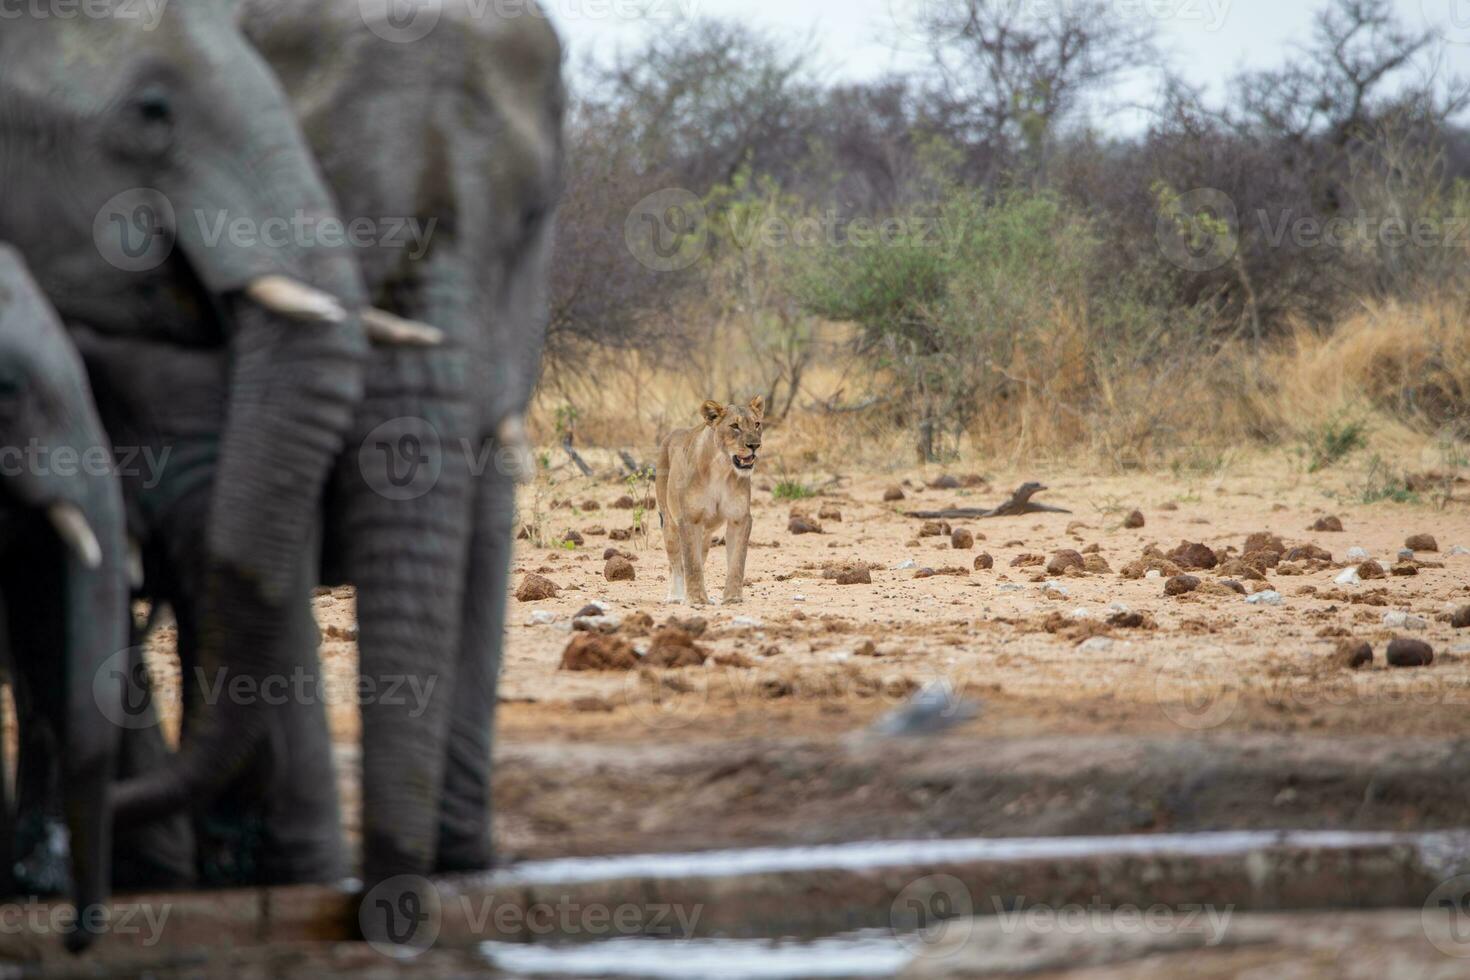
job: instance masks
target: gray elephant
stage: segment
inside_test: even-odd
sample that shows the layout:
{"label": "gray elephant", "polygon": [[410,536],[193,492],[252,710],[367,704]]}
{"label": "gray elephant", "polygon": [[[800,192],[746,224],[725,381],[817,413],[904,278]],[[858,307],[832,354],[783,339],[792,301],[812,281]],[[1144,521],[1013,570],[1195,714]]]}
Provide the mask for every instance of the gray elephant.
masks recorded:
{"label": "gray elephant", "polygon": [[397,875],[484,868],[491,861],[489,758],[512,535],[516,467],[524,466],[522,416],[537,381],[545,332],[551,232],[563,170],[561,46],[543,14],[530,1],[510,11],[462,0],[423,5],[408,21],[390,16],[388,2],[242,0],[241,26],[279,75],[346,218],[375,221],[408,219],[433,233],[422,255],[385,239],[360,244],[358,251],[373,304],[445,330],[442,350],[379,352],[368,367],[367,395],[329,489],[324,536],[328,581],[350,581],[358,587],[361,669],[372,680],[410,676],[437,681],[426,712],[378,700],[363,705],[364,876],[370,884]]}
{"label": "gray elephant", "polygon": [[[127,553],[121,495],[112,464],[111,449],[94,409],[81,360],[17,253],[0,245],[0,519],[0,648],[10,672],[21,731],[21,812],[49,805],[49,784],[56,778],[70,847],[73,896],[78,914],[77,927],[66,935],[72,949],[84,947],[105,923],[99,915],[110,888],[111,818],[110,793],[119,730],[109,712],[122,710],[122,685],[114,666],[128,655]],[[9,895],[19,883],[4,880],[24,855],[15,845],[15,826],[0,827],[0,894]],[[9,807],[0,807],[0,823],[11,823]]]}
{"label": "gray elephant", "polygon": [[[223,348],[229,352],[228,404],[195,579],[200,594],[199,659],[259,688],[302,667],[296,635],[319,499],[362,397],[369,334],[400,342],[432,340],[435,332],[369,310],[356,255],[341,235],[338,212],[274,75],[240,34],[226,0],[155,6],[103,0],[62,18],[39,6],[7,20],[0,38],[0,181],[0,235],[20,246],[44,290],[64,316],[108,336],[164,339],[186,346]],[[118,793],[118,807],[140,821],[216,797],[292,724],[272,702],[228,697],[190,718],[185,746],[168,764],[163,793]]]}

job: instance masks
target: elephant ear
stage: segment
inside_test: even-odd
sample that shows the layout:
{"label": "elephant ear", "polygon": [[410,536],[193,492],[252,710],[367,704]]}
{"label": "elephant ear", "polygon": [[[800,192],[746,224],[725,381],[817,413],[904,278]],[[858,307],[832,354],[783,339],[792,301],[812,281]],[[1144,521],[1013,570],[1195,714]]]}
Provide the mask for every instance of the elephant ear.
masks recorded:
{"label": "elephant ear", "polygon": [[707,426],[715,426],[725,415],[727,410],[725,406],[715,400],[705,400],[700,409],[700,414]]}

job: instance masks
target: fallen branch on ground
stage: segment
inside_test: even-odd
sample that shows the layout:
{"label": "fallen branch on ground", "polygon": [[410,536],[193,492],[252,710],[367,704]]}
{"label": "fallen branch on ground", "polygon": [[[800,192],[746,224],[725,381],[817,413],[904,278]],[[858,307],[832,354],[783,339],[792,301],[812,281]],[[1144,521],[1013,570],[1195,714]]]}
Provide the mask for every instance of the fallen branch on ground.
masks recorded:
{"label": "fallen branch on ground", "polygon": [[945,510],[904,512],[907,517],[932,520],[979,519],[1021,515],[1040,512],[1070,514],[1069,510],[1034,502],[1030,499],[1036,494],[1047,489],[1043,484],[1029,481],[1017,489],[1010,499],[992,509],[970,508],[958,508]]}

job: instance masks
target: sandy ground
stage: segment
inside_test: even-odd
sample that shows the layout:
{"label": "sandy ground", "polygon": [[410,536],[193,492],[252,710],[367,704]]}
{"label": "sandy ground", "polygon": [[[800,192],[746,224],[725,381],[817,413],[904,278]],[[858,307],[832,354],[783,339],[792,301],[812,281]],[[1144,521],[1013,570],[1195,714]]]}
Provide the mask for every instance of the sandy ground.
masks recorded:
{"label": "sandy ground", "polygon": [[[1450,553],[1470,541],[1470,484],[1458,483],[1449,502],[1362,503],[1349,474],[1307,475],[1291,464],[1264,460],[1224,477],[991,474],[988,486],[935,490],[939,470],[815,477],[820,495],[796,502],[773,500],[774,475],[757,472],[745,603],[696,609],[664,604],[669,573],[659,531],[614,542],[607,532],[632,527],[638,512],[614,506],[631,489],[619,478],[562,480],[525,491],[521,517],[546,543],[518,542],[511,591],[534,573],[558,586],[556,597],[511,602],[497,741],[497,831],[506,857],[900,836],[1112,832],[1221,826],[1441,827],[1464,823],[1436,766],[1461,757],[1470,729],[1470,631],[1451,627],[1450,612],[1470,603],[1470,555]],[[1183,542],[1203,543],[1225,560],[1241,555],[1247,535],[1262,531],[1330,552],[1331,562],[1284,562],[1245,587],[1279,591],[1281,605],[1252,605],[1205,569],[1197,592],[1169,597],[1163,578],[1125,578],[1120,572],[1152,546],[1168,554]],[[623,625],[610,637],[643,654],[670,618],[703,618],[702,667],[561,670],[574,615],[595,600]],[[357,739],[355,615],[351,589],[318,596],[332,725],[339,743],[344,807],[355,830]],[[1027,478],[1049,485],[1036,499],[1074,512],[951,522],[974,533],[974,547],[957,550],[948,535],[919,536],[923,523],[902,511],[994,506]],[[925,686],[938,685],[948,731],[937,740],[889,741],[864,734],[873,723]],[[1417,574],[1337,586],[1349,549],[1362,548],[1388,568],[1410,534],[1433,534],[1440,550],[1417,552]],[[1061,549],[1093,550],[1111,571],[1051,576],[1040,564]],[[1398,634],[1429,642],[1436,656],[1429,667],[1389,668],[1384,650]],[[1357,671],[1341,665],[1335,650],[1346,637],[1373,644],[1374,663]],[[603,554],[610,546],[633,556],[634,581],[607,581]],[[837,585],[823,567],[863,562],[871,567],[869,584]],[[822,533],[792,534],[787,527],[793,507],[819,520]],[[724,580],[724,550],[716,546],[708,566],[709,591],[717,596]],[[1197,784],[1207,770],[1239,790],[1211,795]],[[155,641],[155,666],[168,676],[168,630]],[[1146,614],[1143,628],[1108,624],[1120,610]],[[1327,515],[1341,519],[1343,532],[1307,530]],[[1383,621],[1397,612],[1423,621],[1395,629]],[[1133,509],[1145,515],[1143,528],[1123,527]],[[891,485],[903,485],[905,500],[883,501]],[[972,568],[981,553],[994,557],[992,570]],[[578,546],[559,543],[569,530],[583,536]]]}

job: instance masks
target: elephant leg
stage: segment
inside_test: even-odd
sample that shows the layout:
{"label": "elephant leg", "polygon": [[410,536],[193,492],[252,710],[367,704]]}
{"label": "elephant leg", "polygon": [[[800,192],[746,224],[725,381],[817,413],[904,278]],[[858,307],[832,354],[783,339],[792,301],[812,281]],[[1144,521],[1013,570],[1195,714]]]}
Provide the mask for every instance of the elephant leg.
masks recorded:
{"label": "elephant leg", "polygon": [[343,541],[349,552],[345,569],[357,589],[362,710],[362,810],[364,879],[369,887],[393,875],[428,875],[436,858],[438,814],[458,650],[471,505],[470,461],[466,449],[474,432],[460,353],[447,349],[420,353],[380,353],[371,371],[356,446],[345,458],[332,508],[337,525],[332,539]]}
{"label": "elephant leg", "polygon": [[[317,568],[315,549],[307,548],[301,559],[274,635],[281,648],[272,657],[275,663],[295,665],[291,670],[258,678],[260,684],[245,691],[245,696],[258,699],[271,714],[266,733],[249,762],[213,805],[196,815],[200,870],[206,882],[219,885],[278,884],[331,881],[345,874],[346,862],[321,670],[317,655],[319,637],[310,602]],[[202,488],[171,511],[166,529],[168,570],[163,577],[177,620],[186,720],[218,709],[218,699],[230,697],[228,664],[206,666],[200,662],[205,554],[199,546],[208,512],[208,497]]]}
{"label": "elephant leg", "polygon": [[514,479],[492,467],[478,480],[474,531],[467,577],[467,587],[444,786],[441,797],[439,843],[436,870],[443,873],[487,869],[493,861],[491,813],[491,759],[499,673],[501,665],[516,508]]}

